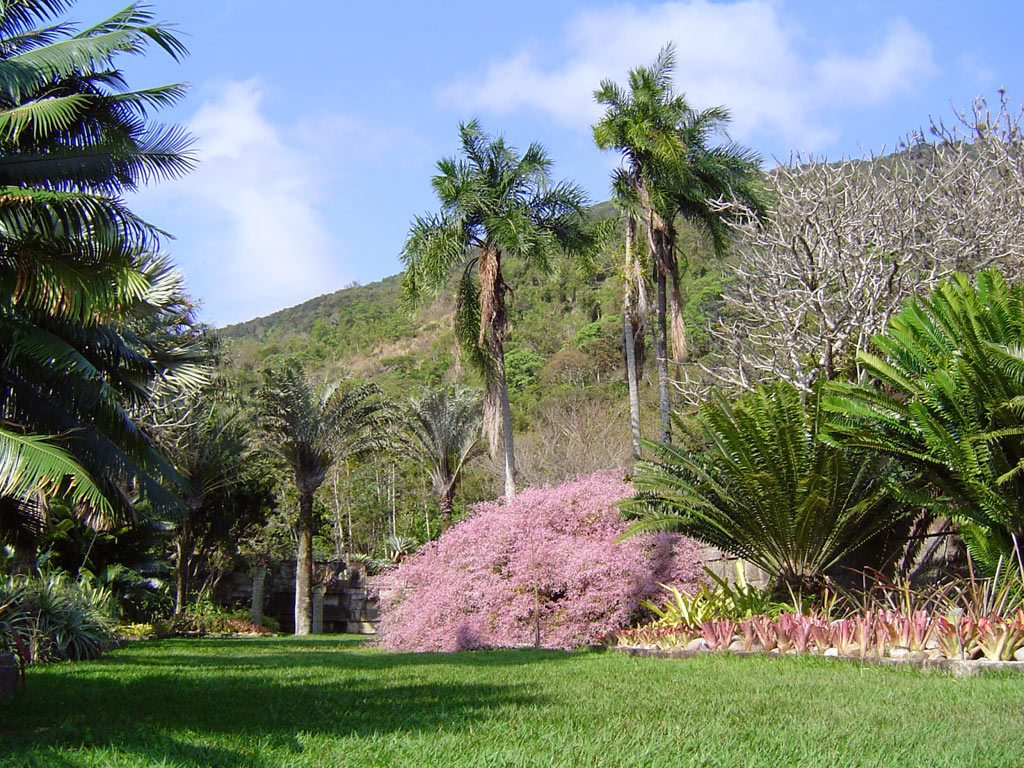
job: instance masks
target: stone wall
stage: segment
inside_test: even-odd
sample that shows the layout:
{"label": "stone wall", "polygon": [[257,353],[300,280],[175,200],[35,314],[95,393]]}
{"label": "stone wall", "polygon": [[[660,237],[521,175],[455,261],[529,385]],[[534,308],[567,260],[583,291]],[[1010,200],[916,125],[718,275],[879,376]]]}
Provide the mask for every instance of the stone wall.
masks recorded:
{"label": "stone wall", "polygon": [[[319,580],[313,589],[322,595],[322,632],[327,633],[375,633],[379,615],[377,599],[367,592],[365,568],[359,563],[346,564],[340,561],[316,562],[315,569],[315,580]],[[294,632],[294,562],[286,562],[267,573],[264,590],[264,615],[271,616],[279,622],[283,633]],[[226,575],[219,583],[215,595],[218,603],[236,609],[249,609],[252,597],[252,575],[237,572]]]}
{"label": "stone wall", "polygon": [[20,685],[20,672],[18,662],[14,654],[4,651],[0,651],[0,702],[13,697],[18,692]]}

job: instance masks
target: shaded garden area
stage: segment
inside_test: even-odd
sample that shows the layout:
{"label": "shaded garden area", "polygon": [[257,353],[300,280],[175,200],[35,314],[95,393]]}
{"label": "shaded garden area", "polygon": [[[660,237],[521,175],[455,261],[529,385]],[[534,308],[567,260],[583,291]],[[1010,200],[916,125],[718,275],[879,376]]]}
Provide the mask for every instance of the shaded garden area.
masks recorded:
{"label": "shaded garden area", "polygon": [[988,766],[1013,764],[1024,747],[1018,677],[995,675],[966,680],[908,669],[884,669],[811,658],[740,658],[708,654],[686,660],[634,659],[615,653],[518,650],[444,654],[391,654],[363,646],[361,638],[314,637],[305,639],[171,640],[131,644],[97,661],[36,669],[26,696],[0,705],[0,762],[7,766],[615,766],[871,765]]}

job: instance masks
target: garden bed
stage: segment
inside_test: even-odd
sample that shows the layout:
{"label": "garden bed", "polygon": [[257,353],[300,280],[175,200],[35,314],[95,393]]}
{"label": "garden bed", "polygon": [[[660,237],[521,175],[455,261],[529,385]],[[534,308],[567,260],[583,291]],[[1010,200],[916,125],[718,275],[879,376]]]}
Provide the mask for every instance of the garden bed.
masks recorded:
{"label": "garden bed", "polygon": [[[911,655],[902,658],[812,654],[812,656],[833,659],[838,661],[880,666],[909,666],[928,671],[943,670],[959,677],[968,677],[990,672],[1024,672],[1024,661],[991,661],[984,659],[953,659],[923,658]],[[694,658],[700,655],[722,653],[708,650],[665,649],[621,646],[614,647],[602,646],[591,646],[595,649],[615,651],[636,657],[646,657],[672,659],[681,659]],[[728,655],[779,658],[785,656],[797,656],[801,654],[755,651],[728,651]]]}

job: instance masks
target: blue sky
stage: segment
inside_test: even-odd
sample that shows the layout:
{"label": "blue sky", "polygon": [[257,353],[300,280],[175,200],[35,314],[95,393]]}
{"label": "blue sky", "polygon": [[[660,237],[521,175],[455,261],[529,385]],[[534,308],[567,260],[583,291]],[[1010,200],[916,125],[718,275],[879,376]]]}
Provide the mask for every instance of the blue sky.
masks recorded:
{"label": "blue sky", "polygon": [[[203,302],[203,319],[218,325],[264,315],[356,281],[369,282],[400,271],[398,256],[412,215],[435,209],[428,182],[437,158],[455,152],[457,123],[473,117],[519,146],[540,140],[556,161],[555,175],[578,181],[596,201],[608,198],[608,173],[616,160],[593,148],[589,126],[600,113],[590,95],[603,76],[623,81],[628,68],[649,62],[670,39],[678,48],[677,86],[697,108],[722,103],[733,110],[733,137],[760,151],[769,162],[798,150],[831,157],[883,151],[933,116],[947,117],[982,94],[993,100],[1002,86],[1016,102],[1024,95],[1024,56],[1018,51],[1024,11],[1017,3],[891,2],[759,0],[607,3],[572,0],[500,2],[366,2],[315,0],[152,0],[159,16],[180,26],[192,55],[180,65],[159,54],[124,63],[135,86],[185,80],[193,86],[188,100],[161,119],[187,124],[196,136],[201,166],[187,178],[143,191],[132,203],[139,212],[178,237],[167,246],[188,279],[190,292]],[[124,3],[84,0],[75,9],[74,17],[91,22]]]}

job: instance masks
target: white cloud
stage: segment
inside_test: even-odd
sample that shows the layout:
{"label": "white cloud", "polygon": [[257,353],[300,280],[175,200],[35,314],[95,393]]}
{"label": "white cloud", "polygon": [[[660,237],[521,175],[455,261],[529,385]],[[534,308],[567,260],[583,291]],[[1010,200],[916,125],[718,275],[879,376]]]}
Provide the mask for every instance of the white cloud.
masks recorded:
{"label": "white cloud", "polygon": [[318,153],[266,118],[262,102],[264,95],[257,80],[222,83],[203,104],[187,126],[196,138],[198,168],[183,179],[163,185],[145,196],[161,203],[180,240],[170,248],[190,278],[190,287],[204,303],[207,319],[219,324],[251,318],[340,287],[346,280],[323,213],[317,207],[328,178]]}
{"label": "white cloud", "polygon": [[866,55],[831,54],[816,63],[814,68],[818,86],[826,95],[839,102],[852,102],[871,107],[883,103],[894,97],[913,92],[916,82],[934,72],[929,41],[904,21],[897,21],[891,25],[882,44]]}
{"label": "white cloud", "polygon": [[622,82],[628,69],[651,61],[665,42],[674,41],[677,55],[675,82],[696,107],[727,104],[734,116],[732,132],[742,140],[757,132],[769,133],[802,150],[817,150],[833,141],[837,132],[821,117],[824,109],[835,104],[873,106],[906,92],[935,71],[929,42],[906,22],[895,22],[875,49],[844,54],[833,53],[810,62],[798,52],[798,29],[780,17],[779,3],[768,0],[745,0],[723,4],[694,0],[668,3],[642,9],[626,6],[582,13],[571,22],[559,47],[568,54],[554,61],[545,51],[525,50],[508,59],[492,63],[480,78],[463,80],[444,89],[442,99],[459,107],[501,113],[537,109],[573,127],[592,123],[602,112],[591,96],[602,77]]}

